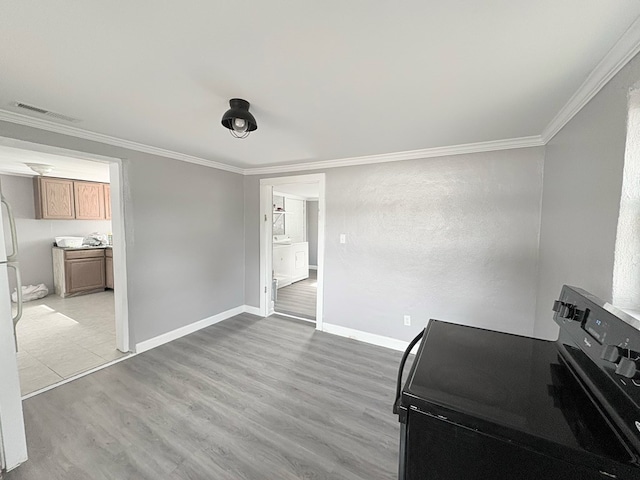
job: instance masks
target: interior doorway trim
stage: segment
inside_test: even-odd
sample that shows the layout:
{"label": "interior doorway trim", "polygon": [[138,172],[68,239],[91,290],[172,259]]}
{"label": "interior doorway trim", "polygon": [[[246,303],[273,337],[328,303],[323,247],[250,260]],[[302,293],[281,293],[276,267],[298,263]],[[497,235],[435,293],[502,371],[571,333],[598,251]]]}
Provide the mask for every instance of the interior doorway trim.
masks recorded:
{"label": "interior doorway trim", "polygon": [[325,173],[261,179],[260,185],[260,311],[262,316],[268,316],[273,314],[272,290],[273,246],[273,212],[272,195],[274,187],[281,185],[300,183],[318,183],[319,188],[318,209],[317,295],[316,314],[316,330],[322,330],[323,326],[324,262],[325,240]]}
{"label": "interior doorway trim", "polygon": [[75,158],[109,164],[112,206],[112,230],[115,241],[113,247],[114,284],[118,287],[114,289],[116,340],[116,348],[125,353],[130,352],[130,330],[128,314],[127,276],[126,267],[126,248],[125,225],[124,192],[124,176],[121,159],[95,154],[24,141],[8,137],[0,137],[0,145],[25,150]]}

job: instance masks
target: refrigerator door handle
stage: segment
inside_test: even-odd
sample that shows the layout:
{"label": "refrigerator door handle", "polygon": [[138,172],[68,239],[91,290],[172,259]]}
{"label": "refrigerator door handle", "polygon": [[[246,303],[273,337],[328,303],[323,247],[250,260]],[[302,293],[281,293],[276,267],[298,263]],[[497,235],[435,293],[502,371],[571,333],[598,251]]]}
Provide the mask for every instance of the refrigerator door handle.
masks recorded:
{"label": "refrigerator door handle", "polygon": [[7,263],[7,267],[15,269],[16,279],[16,301],[17,308],[16,315],[12,317],[16,350],[17,352],[18,350],[17,332],[16,329],[17,325],[22,316],[23,310],[22,283],[21,278],[21,274],[19,266],[17,262],[13,262],[11,263]]}
{"label": "refrigerator door handle", "polygon": [[0,201],[6,206],[7,210],[10,230],[12,242],[12,253],[7,255],[7,262],[16,262],[18,259],[18,243],[16,227],[15,223],[15,219],[12,208],[6,198],[0,194]]}

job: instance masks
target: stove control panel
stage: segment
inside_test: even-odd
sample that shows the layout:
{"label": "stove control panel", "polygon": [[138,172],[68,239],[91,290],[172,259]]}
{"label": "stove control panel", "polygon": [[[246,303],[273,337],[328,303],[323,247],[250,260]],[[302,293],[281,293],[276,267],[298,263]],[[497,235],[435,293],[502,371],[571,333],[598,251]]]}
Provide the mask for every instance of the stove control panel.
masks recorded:
{"label": "stove control panel", "polygon": [[615,373],[624,377],[631,379],[639,378],[637,379],[640,380],[640,353],[614,345],[605,345],[601,352],[600,358],[605,361],[616,365],[615,368]]}
{"label": "stove control panel", "polygon": [[628,315],[609,304],[579,288],[564,286],[559,300],[555,301],[553,307],[554,319],[561,329],[560,340],[568,334],[573,340],[572,344],[584,352],[603,371],[640,406],[640,321]]}
{"label": "stove control panel", "polygon": [[581,289],[564,285],[560,298],[553,304],[554,320],[560,327],[560,334],[557,342],[563,357],[570,363],[577,374],[599,399],[602,404],[612,415],[636,448],[640,451],[640,320],[630,316],[598,298]]}

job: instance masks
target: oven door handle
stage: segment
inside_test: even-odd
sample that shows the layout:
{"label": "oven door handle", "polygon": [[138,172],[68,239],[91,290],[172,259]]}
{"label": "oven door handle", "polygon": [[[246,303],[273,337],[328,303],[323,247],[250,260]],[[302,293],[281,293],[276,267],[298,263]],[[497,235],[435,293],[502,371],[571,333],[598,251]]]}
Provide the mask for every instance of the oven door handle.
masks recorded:
{"label": "oven door handle", "polygon": [[403,371],[408,357],[410,353],[414,347],[420,340],[424,334],[424,330],[422,330],[409,344],[402,357],[399,368],[396,387],[396,395],[395,400],[393,406],[393,413],[398,415],[399,411],[402,383]]}

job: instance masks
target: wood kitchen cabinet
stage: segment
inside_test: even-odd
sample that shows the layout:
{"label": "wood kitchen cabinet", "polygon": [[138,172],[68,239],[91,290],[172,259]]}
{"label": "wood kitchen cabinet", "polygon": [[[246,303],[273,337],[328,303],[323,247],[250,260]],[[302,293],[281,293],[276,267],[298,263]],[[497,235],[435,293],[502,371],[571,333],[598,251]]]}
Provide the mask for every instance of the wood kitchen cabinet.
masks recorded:
{"label": "wood kitchen cabinet", "polygon": [[53,256],[54,284],[56,294],[64,298],[78,294],[94,292],[104,290],[106,285],[105,264],[105,249],[101,248],[89,249],[66,249],[53,247]]}
{"label": "wood kitchen cabinet", "polygon": [[105,219],[105,210],[104,187],[101,183],[74,181],[74,197],[76,214],[75,218],[81,220],[100,220]]}
{"label": "wood kitchen cabinet", "polygon": [[73,180],[45,177],[34,177],[35,211],[36,219],[75,219],[74,184]]}
{"label": "wood kitchen cabinet", "polygon": [[113,253],[111,248],[107,248],[105,251],[105,280],[106,288],[114,289],[113,261],[113,256],[112,258]]}
{"label": "wood kitchen cabinet", "polygon": [[36,219],[59,219],[98,220],[111,219],[110,185],[94,182],[80,181],[69,179],[39,176],[34,178],[35,213]]}
{"label": "wood kitchen cabinet", "polygon": [[111,206],[110,185],[108,184],[103,184],[104,194],[105,219],[110,220],[111,220]]}

